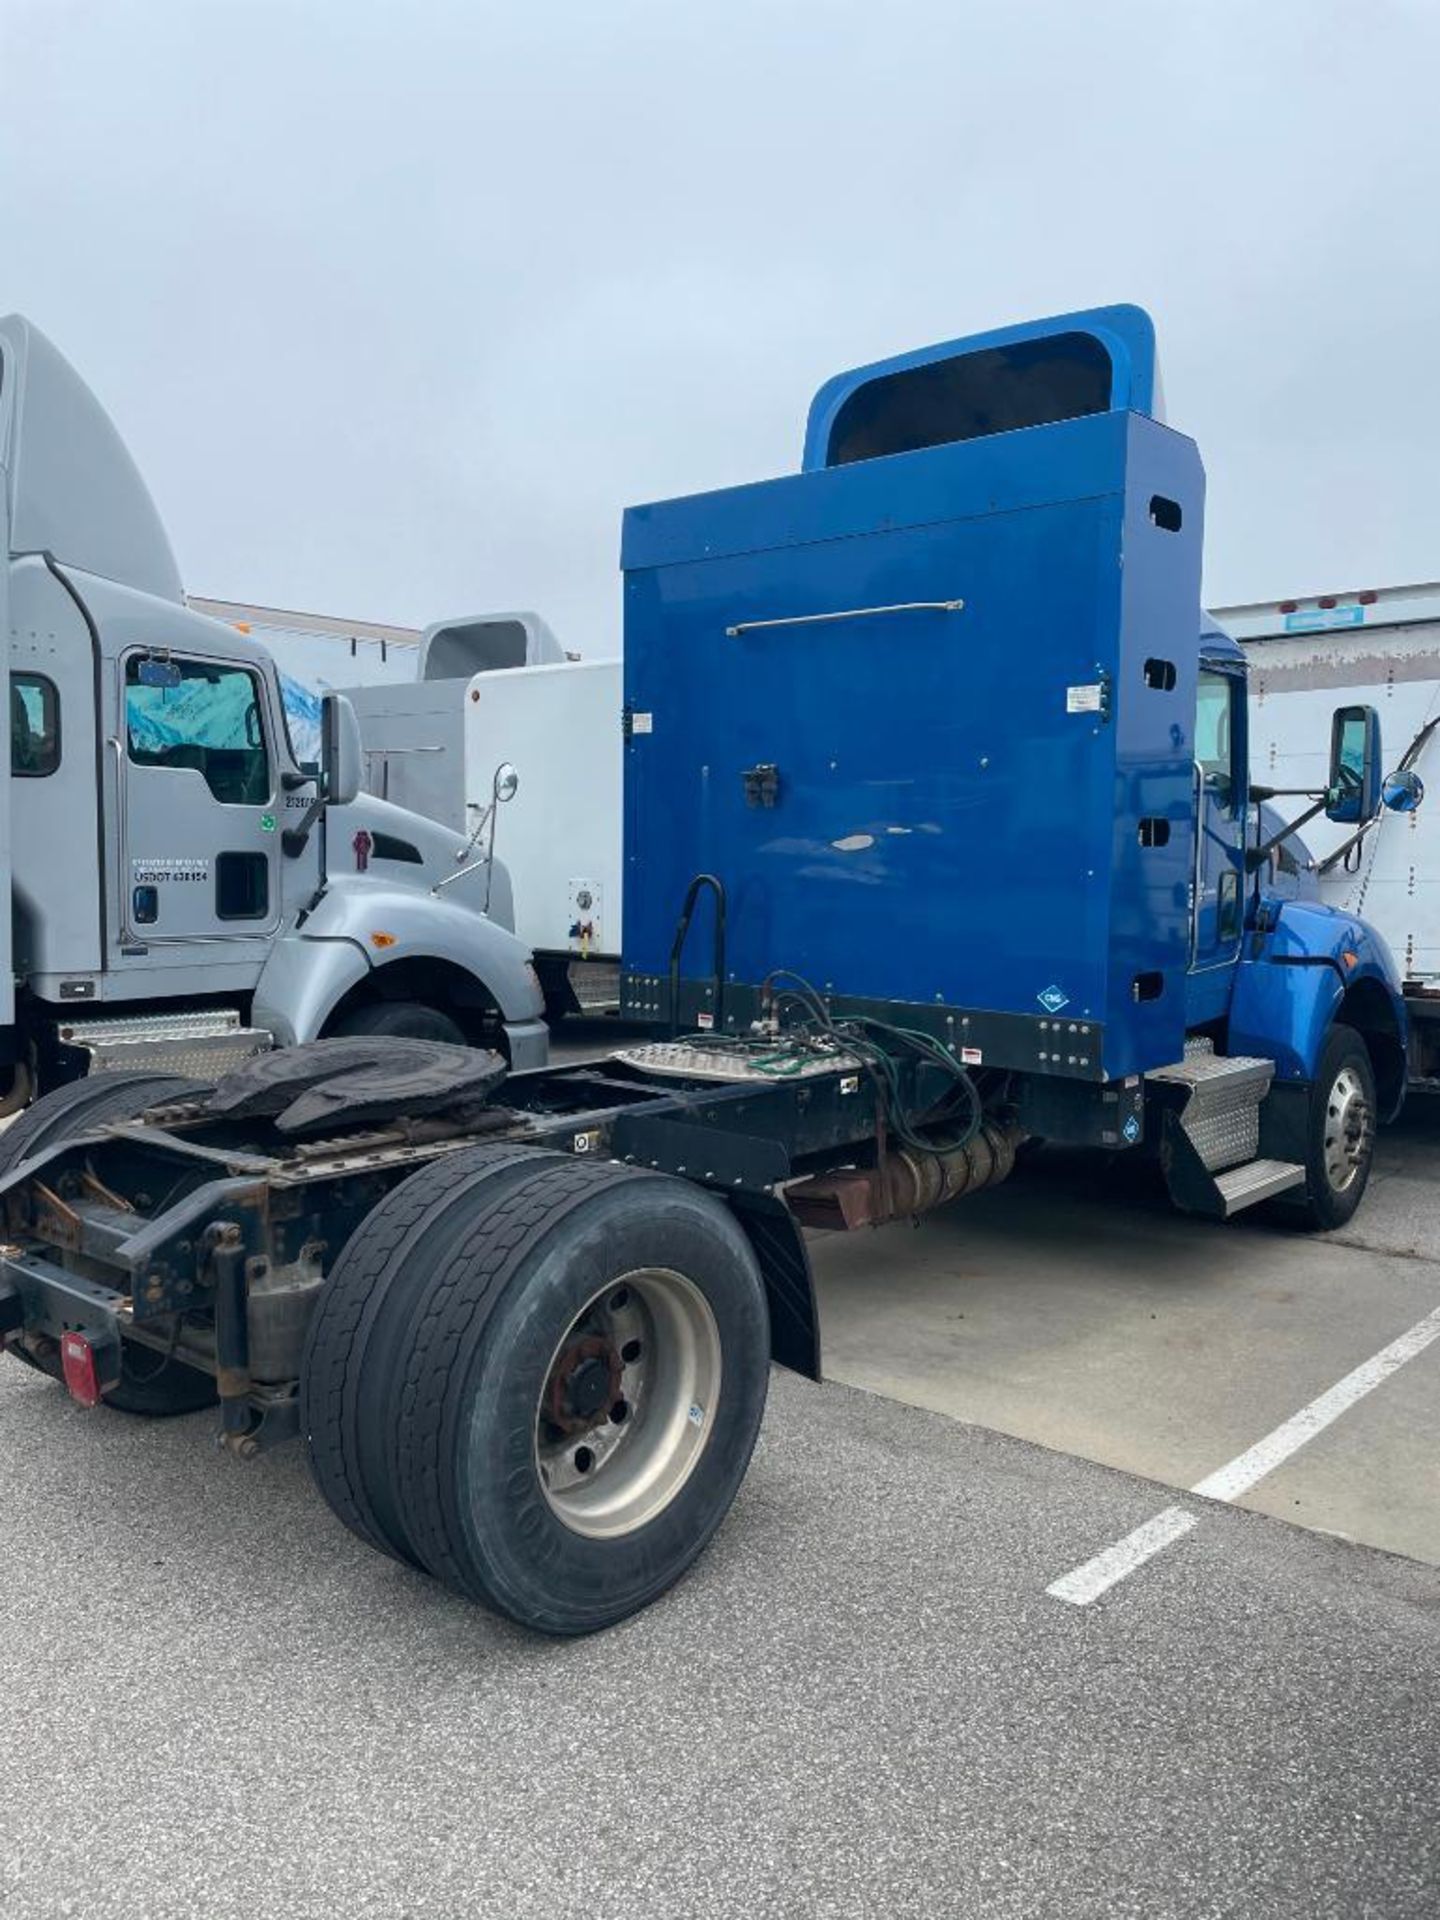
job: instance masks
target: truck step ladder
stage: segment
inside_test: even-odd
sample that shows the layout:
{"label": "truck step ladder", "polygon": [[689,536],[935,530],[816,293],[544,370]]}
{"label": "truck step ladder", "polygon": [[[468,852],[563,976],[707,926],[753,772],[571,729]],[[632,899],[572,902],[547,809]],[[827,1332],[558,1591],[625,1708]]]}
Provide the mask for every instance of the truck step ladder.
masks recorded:
{"label": "truck step ladder", "polygon": [[60,1043],[88,1055],[87,1070],[90,1074],[119,1070],[142,1069],[192,1075],[203,1080],[216,1078],[272,1046],[274,1038],[267,1029],[243,1026],[238,1013],[226,1008],[193,1012],[113,1016],[64,1021],[57,1030]]}
{"label": "truck step ladder", "polygon": [[1172,1198],[1183,1209],[1223,1219],[1305,1183],[1303,1165],[1259,1156],[1259,1109],[1273,1078],[1274,1062],[1265,1058],[1217,1055],[1208,1038],[1187,1041],[1183,1060],[1147,1074],[1146,1082],[1164,1109],[1161,1156]]}

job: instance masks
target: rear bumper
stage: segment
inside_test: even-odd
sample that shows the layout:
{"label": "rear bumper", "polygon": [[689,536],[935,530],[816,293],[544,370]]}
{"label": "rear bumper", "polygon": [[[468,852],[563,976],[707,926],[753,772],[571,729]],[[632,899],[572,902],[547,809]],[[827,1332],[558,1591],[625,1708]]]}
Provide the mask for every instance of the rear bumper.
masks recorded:
{"label": "rear bumper", "polygon": [[0,1338],[26,1337],[59,1343],[64,1333],[82,1333],[94,1354],[98,1381],[103,1388],[115,1384],[121,1375],[121,1315],[129,1315],[129,1301],[124,1294],[67,1271],[34,1254],[17,1250],[0,1255]]}

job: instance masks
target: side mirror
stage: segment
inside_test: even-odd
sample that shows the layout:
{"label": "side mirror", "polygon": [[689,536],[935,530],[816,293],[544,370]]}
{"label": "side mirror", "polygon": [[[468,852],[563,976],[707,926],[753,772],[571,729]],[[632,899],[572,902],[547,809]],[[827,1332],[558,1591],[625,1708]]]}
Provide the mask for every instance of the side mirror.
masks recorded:
{"label": "side mirror", "polygon": [[352,703],[342,694],[328,692],[323,695],[321,721],[322,743],[322,766],[326,799],[329,804],[343,806],[351,804],[361,791],[363,780],[363,749],[359,721]]}
{"label": "side mirror", "polygon": [[1338,824],[1359,825],[1372,819],[1378,810],[1381,797],[1381,738],[1378,712],[1368,705],[1337,708],[1333,716],[1329,774],[1324,811],[1328,819]]}
{"label": "side mirror", "polygon": [[510,762],[500,763],[495,772],[492,789],[493,802],[498,803],[506,803],[513,799],[518,790],[519,778],[517,770]]}
{"label": "side mirror", "polygon": [[1424,786],[1419,776],[1413,770],[1403,767],[1386,776],[1382,788],[1382,803],[1389,810],[1401,813],[1411,813],[1418,809],[1424,798]]}

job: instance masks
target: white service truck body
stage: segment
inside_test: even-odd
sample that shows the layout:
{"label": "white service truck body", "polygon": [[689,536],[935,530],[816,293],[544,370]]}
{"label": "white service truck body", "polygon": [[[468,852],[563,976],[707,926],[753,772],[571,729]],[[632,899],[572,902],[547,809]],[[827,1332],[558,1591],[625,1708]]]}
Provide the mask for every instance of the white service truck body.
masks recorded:
{"label": "white service truck body", "polygon": [[[1328,717],[1337,705],[1370,703],[1380,711],[1389,765],[1411,767],[1432,790],[1440,791],[1440,587],[1439,583],[1217,608],[1214,618],[1244,646],[1250,658],[1251,766],[1256,780],[1280,788],[1316,788],[1324,784]],[[1384,810],[1361,829],[1338,827],[1320,818],[1301,829],[1321,900],[1365,917],[1384,936],[1398,965],[1411,1018],[1411,1085],[1440,1089],[1440,815],[1432,805],[1401,813]],[[1273,804],[1291,819],[1305,806],[1303,799],[1279,797]]]}
{"label": "white service truck body", "polygon": [[519,776],[516,795],[499,817],[495,852],[514,878],[516,932],[533,950],[549,1005],[556,1011],[592,1010],[617,1004],[623,903],[622,724],[622,662],[613,659],[532,666],[478,674],[469,683],[464,704],[467,799],[472,810],[487,803],[499,766],[509,763]]}
{"label": "white service truck body", "polygon": [[[495,872],[511,878],[515,934],[532,949],[551,1017],[617,1006],[622,914],[622,668],[619,659],[586,661],[567,654],[538,614],[513,612],[440,622],[427,629],[419,654],[420,678],[410,685],[358,685],[345,689],[360,718],[368,790],[442,822],[493,858]],[[496,808],[496,773],[512,766],[519,779],[513,799]]]}

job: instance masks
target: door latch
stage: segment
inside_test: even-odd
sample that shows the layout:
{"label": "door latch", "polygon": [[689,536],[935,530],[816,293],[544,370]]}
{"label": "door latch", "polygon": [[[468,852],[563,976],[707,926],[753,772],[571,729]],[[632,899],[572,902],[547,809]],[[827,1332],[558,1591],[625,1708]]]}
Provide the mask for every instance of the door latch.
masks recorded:
{"label": "door latch", "polygon": [[780,784],[778,766],[773,763],[761,763],[744,771],[742,775],[747,806],[754,808],[773,808],[777,803]]}

